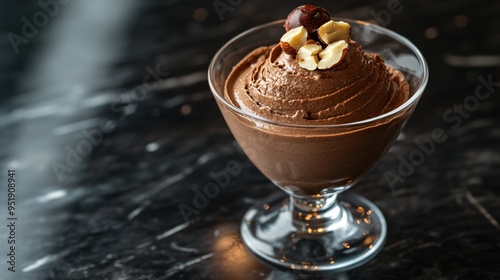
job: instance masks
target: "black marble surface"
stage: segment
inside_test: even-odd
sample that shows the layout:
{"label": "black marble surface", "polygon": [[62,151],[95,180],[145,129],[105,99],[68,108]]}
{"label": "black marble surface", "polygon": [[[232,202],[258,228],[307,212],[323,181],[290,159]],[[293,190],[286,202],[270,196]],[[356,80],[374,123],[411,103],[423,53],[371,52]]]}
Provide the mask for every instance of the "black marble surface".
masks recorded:
{"label": "black marble surface", "polygon": [[[256,201],[278,191],[242,154],[223,120],[208,88],[206,74],[209,61],[220,46],[236,34],[256,25],[283,17],[301,1],[213,1],[53,0],[44,6],[35,1],[2,1],[0,7],[0,279],[500,279],[500,51],[500,1],[457,1],[309,1],[324,6],[335,15],[377,22],[407,37],[419,47],[428,61],[431,74],[429,84],[413,117],[394,146],[368,176],[352,190],[374,201],[384,213],[389,229],[385,248],[374,260],[359,268],[339,275],[305,275],[270,267],[253,257],[241,243],[239,224],[246,209]],[[195,192],[214,180],[210,174],[226,170],[228,164],[240,167],[242,171],[202,209],[185,220],[179,209],[180,205],[192,205]],[[10,168],[16,171],[15,272],[9,271],[7,183]],[[408,170],[401,167],[420,147],[414,142],[431,140],[432,132],[443,130],[447,138]],[[387,173],[402,175],[387,181]]]}

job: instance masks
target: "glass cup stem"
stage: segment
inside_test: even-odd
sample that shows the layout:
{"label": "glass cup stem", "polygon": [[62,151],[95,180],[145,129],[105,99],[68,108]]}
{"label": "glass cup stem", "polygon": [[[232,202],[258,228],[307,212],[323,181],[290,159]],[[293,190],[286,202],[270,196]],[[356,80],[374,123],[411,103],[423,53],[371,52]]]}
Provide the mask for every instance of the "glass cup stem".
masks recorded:
{"label": "glass cup stem", "polygon": [[339,227],[342,220],[346,218],[346,213],[342,209],[337,202],[337,194],[331,194],[327,196],[311,196],[307,197],[290,195],[290,210],[292,214],[292,220],[294,225],[298,232],[310,234],[329,232]]}

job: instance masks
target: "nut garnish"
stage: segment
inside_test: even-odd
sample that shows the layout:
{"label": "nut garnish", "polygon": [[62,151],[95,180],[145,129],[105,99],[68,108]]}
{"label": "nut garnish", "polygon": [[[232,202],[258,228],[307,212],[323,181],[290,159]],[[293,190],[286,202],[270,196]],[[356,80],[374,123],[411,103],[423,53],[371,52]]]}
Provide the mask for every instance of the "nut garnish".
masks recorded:
{"label": "nut garnish", "polygon": [[311,43],[313,44],[307,44],[303,46],[298,50],[297,57],[296,57],[299,65],[303,68],[307,69],[308,70],[315,70],[318,66],[318,55],[322,51],[322,47],[315,43]]}
{"label": "nut garnish", "polygon": [[286,32],[281,38],[280,43],[281,49],[288,55],[293,56],[301,67],[311,71],[316,69],[325,70],[333,68],[343,60],[347,53],[348,44],[350,37],[351,28],[348,22],[331,20],[328,12],[323,8],[311,5],[303,5],[294,9],[288,16],[284,25]]}
{"label": "nut garnish", "polygon": [[331,20],[326,23],[322,25],[318,28],[318,36],[321,41],[326,44],[330,44],[337,41],[341,40],[348,41],[350,34],[350,26],[348,23],[341,21],[335,21]]}
{"label": "nut garnish", "polygon": [[300,48],[305,45],[307,41],[308,33],[304,27],[303,26],[299,26],[290,30],[283,35],[280,40],[280,45],[285,53],[289,54],[290,55],[295,55]]}
{"label": "nut garnish", "polygon": [[342,61],[345,56],[347,52],[348,44],[345,40],[341,40],[328,45],[324,50],[319,53],[320,60],[318,63],[318,68],[322,70],[328,69],[332,68]]}
{"label": "nut garnish", "polygon": [[289,13],[285,22],[284,27],[286,31],[288,31],[299,26],[304,26],[310,35],[318,29],[322,24],[330,20],[330,16],[327,10],[317,6],[309,5],[303,5],[296,8]]}

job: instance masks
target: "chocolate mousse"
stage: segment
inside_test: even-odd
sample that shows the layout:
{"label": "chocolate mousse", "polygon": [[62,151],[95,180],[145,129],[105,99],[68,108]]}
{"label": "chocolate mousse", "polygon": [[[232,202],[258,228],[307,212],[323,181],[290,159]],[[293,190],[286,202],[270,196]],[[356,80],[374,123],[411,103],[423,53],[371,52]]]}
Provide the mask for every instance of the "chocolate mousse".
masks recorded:
{"label": "chocolate mousse", "polygon": [[409,85],[401,72],[386,65],[380,55],[365,52],[350,36],[350,25],[344,22],[330,20],[330,16],[325,16],[326,10],[305,4],[291,12],[285,24],[284,35],[276,45],[257,48],[249,54],[234,67],[226,82],[224,95],[228,102],[248,113],[264,120],[264,122],[242,117],[227,110],[222,110],[228,124],[239,143],[256,166],[278,186],[304,194],[317,194],[329,189],[349,187],[370,170],[389,146],[400,131],[405,118],[405,112],[375,121],[361,122],[394,110],[409,99]]}
{"label": "chocolate mousse", "polygon": [[385,65],[383,59],[377,54],[365,54],[360,46],[350,39],[346,56],[341,63],[332,69],[311,71],[301,67],[295,58],[284,53],[280,46],[259,48],[251,53],[234,68],[227,81],[225,96],[230,102],[244,110],[274,121],[298,124],[336,124],[360,121],[381,115],[394,109],[406,101],[409,95],[409,86],[401,73]]}

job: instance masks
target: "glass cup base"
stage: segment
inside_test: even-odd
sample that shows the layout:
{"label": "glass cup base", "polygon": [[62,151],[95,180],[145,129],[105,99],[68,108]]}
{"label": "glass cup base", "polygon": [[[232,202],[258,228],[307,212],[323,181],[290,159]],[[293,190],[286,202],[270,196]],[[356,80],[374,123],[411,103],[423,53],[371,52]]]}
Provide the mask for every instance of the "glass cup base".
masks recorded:
{"label": "glass cup base", "polygon": [[[385,241],[387,230],[386,222],[381,211],[373,203],[358,195],[348,192],[338,194],[335,204],[328,212],[336,214],[335,222],[320,226],[309,220],[307,216],[300,219],[301,226],[298,225],[291,206],[291,199],[284,193],[279,193],[259,202],[249,209],[243,219],[241,227],[242,240],[252,253],[274,265],[294,270],[307,271],[332,271],[339,272],[349,270],[367,262],[380,252]],[[316,220],[315,214],[309,217]]]}

